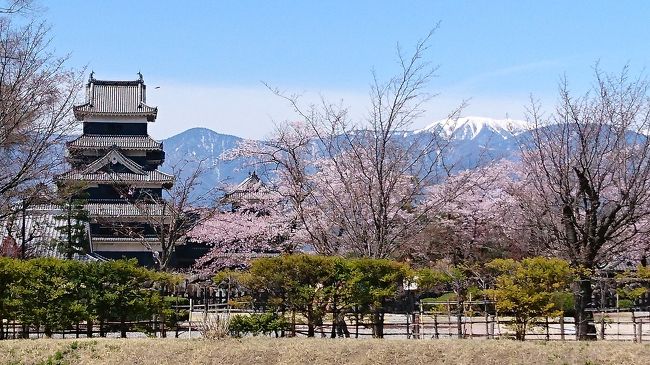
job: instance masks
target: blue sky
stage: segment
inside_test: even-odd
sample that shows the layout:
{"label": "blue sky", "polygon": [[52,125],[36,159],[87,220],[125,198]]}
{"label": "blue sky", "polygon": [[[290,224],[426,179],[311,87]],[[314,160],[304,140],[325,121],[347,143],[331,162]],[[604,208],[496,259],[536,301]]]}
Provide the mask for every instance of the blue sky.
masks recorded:
{"label": "blue sky", "polygon": [[148,103],[159,107],[158,122],[150,129],[155,138],[164,138],[194,126],[208,127],[216,131],[252,138],[261,138],[272,130],[274,122],[296,118],[286,102],[274,96],[262,85],[263,81],[288,92],[303,94],[305,104],[322,96],[336,101],[343,99],[356,118],[362,118],[367,108],[367,94],[373,68],[382,77],[388,77],[396,71],[395,47],[398,42],[407,50],[439,21],[441,26],[432,39],[428,59],[441,67],[430,86],[430,91],[441,94],[427,105],[427,113],[413,127],[422,127],[445,116],[464,99],[471,99],[465,115],[524,118],[525,106],[531,93],[548,107],[552,107],[560,77],[566,73],[573,89],[582,92],[590,85],[593,65],[597,60],[605,71],[618,71],[627,63],[637,73],[650,65],[650,1],[266,1],[92,1],[63,0],[46,3],[43,15],[52,26],[53,44],[59,53],[71,53],[71,66],[87,66],[99,79],[135,79],[141,70],[149,87]]}

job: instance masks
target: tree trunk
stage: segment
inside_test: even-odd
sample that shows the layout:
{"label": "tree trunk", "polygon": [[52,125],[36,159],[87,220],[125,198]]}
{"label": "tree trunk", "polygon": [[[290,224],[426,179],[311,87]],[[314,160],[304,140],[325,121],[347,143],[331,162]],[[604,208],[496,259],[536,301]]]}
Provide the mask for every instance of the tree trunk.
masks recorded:
{"label": "tree trunk", "polygon": [[525,340],[526,332],[526,327],[527,329],[526,323],[522,321],[517,321],[515,318],[516,324],[515,339],[519,341],[523,341]]}
{"label": "tree trunk", "polygon": [[336,295],[334,295],[333,298],[333,311],[332,322],[331,333],[330,337],[332,338],[336,338],[338,317],[337,308]]}
{"label": "tree trunk", "polygon": [[87,338],[92,338],[93,336],[93,321],[90,319],[87,320],[86,329],[86,334]]}
{"label": "tree trunk", "polygon": [[121,317],[120,315],[120,334],[121,338],[126,338],[127,336],[126,324],[125,317],[123,314]]}
{"label": "tree trunk", "polygon": [[591,303],[592,294],[593,290],[591,284],[591,279],[588,277],[582,277],[574,290],[574,305],[575,313],[574,315],[576,331],[576,340],[597,340],[596,332],[596,328],[593,322],[593,312],[586,310]]}
{"label": "tree trunk", "polygon": [[377,311],[373,312],[373,337],[378,338],[383,338],[384,336],[384,313],[380,311]]}
{"label": "tree trunk", "polygon": [[339,312],[338,318],[337,329],[337,333],[338,337],[343,337],[348,338],[350,337],[350,333],[349,331],[346,323],[344,314],[340,313]]}
{"label": "tree trunk", "polygon": [[307,336],[310,337],[315,337],[315,328],[313,315],[313,311],[311,307],[312,306],[309,306],[307,314],[307,321],[308,331]]}
{"label": "tree trunk", "polygon": [[[457,300],[457,311],[456,315],[457,319],[457,337],[458,339],[462,339],[464,338],[463,329],[463,322],[464,306],[464,302],[461,300]],[[461,298],[459,294],[457,294],[457,298]]]}

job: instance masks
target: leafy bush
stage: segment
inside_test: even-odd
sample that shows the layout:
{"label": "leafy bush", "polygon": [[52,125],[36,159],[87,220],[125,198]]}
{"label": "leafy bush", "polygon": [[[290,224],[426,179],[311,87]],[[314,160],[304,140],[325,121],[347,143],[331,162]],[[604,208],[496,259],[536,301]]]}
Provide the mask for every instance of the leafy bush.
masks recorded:
{"label": "leafy bush", "polygon": [[634,301],[629,299],[620,299],[618,302],[618,307],[621,309],[630,309],[635,307]]}
{"label": "leafy bush", "polygon": [[557,292],[553,293],[552,298],[553,305],[558,309],[562,311],[565,316],[569,317],[574,315],[575,311],[574,307],[575,299],[573,294],[569,292],[563,291],[565,292]]}
{"label": "leafy bush", "polygon": [[559,315],[563,312],[556,304],[557,293],[567,291],[569,284],[575,279],[575,272],[566,261],[555,258],[534,257],[517,261],[510,259],[496,259],[486,265],[496,273],[496,284],[494,289],[485,290],[486,295],[495,299],[497,310],[514,317],[514,325],[515,335],[518,340],[525,340],[526,330],[529,325],[534,325],[536,320],[542,317],[554,317]]}
{"label": "leafy bush", "polygon": [[230,320],[228,328],[231,336],[237,337],[241,337],[245,335],[251,335],[256,336],[260,334],[267,335],[275,334],[277,338],[282,331],[287,331],[290,327],[288,321],[283,317],[271,312],[271,313],[244,315],[235,315]]}

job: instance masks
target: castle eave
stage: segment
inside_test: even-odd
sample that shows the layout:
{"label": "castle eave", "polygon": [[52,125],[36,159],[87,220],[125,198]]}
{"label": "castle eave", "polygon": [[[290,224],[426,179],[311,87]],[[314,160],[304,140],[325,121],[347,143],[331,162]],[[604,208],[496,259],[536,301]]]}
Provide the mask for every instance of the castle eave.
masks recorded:
{"label": "castle eave", "polygon": [[152,171],[148,171],[144,174],[128,173],[110,173],[101,171],[92,173],[84,173],[77,171],[70,171],[59,176],[58,179],[62,181],[69,180],[81,181],[91,183],[153,183],[171,187],[174,182],[174,177],[170,175],[157,170]]}
{"label": "castle eave", "polygon": [[106,149],[114,147],[125,150],[147,150],[154,151],[163,149],[163,143],[155,140],[148,136],[128,135],[82,135],[76,139],[67,143],[67,147],[70,149]]}

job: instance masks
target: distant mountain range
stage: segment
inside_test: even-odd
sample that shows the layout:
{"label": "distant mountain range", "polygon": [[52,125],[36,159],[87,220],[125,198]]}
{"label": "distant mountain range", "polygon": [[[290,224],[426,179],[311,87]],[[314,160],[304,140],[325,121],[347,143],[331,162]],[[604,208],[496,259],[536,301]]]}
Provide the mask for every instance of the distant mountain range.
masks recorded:
{"label": "distant mountain range", "polygon": [[[512,158],[514,152],[517,148],[516,137],[532,129],[526,121],[507,119],[494,119],[483,117],[464,117],[454,121],[444,120],[435,122],[420,130],[405,132],[402,136],[405,144],[418,133],[433,133],[450,139],[453,145],[450,156],[446,156],[448,160],[459,162],[458,168],[469,168],[486,161],[503,158]],[[247,177],[251,169],[245,160],[224,161],[220,158],[224,152],[235,147],[243,138],[219,133],[205,128],[192,128],[163,141],[167,159],[161,169],[170,172],[174,166],[186,165],[183,175],[195,169],[199,162],[206,168],[200,185],[195,192],[197,197],[217,187],[239,183]]]}

